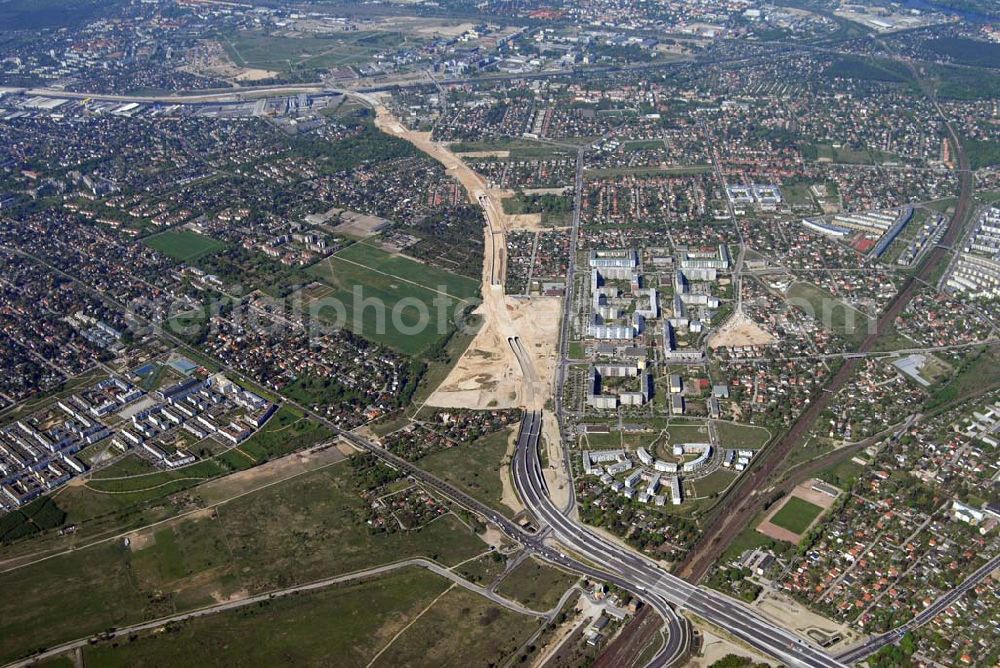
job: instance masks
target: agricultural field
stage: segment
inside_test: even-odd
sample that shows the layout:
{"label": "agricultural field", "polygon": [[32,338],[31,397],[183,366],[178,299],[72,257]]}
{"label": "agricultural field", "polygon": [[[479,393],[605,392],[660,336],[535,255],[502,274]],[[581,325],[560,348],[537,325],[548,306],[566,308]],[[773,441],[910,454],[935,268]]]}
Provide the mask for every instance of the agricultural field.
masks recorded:
{"label": "agricultural field", "polygon": [[226,247],[224,243],[210,237],[187,230],[172,230],[147,238],[144,243],[148,246],[163,253],[180,262],[192,262],[207,255],[220,251]]}
{"label": "agricultural field", "polygon": [[[335,306],[324,306],[319,309],[319,318],[334,322],[346,317],[345,325],[366,338],[411,355],[421,354],[447,337],[456,312],[472,305],[479,291],[478,282],[364,244],[355,244],[309,268],[308,273],[321,281],[321,285],[309,287],[306,299],[315,305],[325,301],[336,302],[344,307],[340,314]],[[373,304],[385,305],[377,309]]]}

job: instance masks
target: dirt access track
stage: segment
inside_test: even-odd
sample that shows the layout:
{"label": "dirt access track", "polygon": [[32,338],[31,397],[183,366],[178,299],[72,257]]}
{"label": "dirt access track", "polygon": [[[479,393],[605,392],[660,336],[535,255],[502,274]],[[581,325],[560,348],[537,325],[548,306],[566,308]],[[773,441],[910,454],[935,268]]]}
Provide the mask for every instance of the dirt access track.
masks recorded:
{"label": "dirt access track", "polygon": [[377,127],[382,131],[405,140],[443,165],[449,174],[458,180],[468,193],[469,201],[481,205],[485,214],[484,238],[485,244],[482,289],[483,302],[475,312],[483,318],[483,325],[463,355],[441,385],[425,403],[433,406],[478,409],[522,406],[530,410],[540,410],[552,395],[562,299],[556,297],[526,298],[505,296],[506,233],[528,222],[504,214],[499,192],[488,189],[484,179],[441,143],[432,141],[431,133],[411,131],[395,118],[376,95],[355,95],[375,108]]}

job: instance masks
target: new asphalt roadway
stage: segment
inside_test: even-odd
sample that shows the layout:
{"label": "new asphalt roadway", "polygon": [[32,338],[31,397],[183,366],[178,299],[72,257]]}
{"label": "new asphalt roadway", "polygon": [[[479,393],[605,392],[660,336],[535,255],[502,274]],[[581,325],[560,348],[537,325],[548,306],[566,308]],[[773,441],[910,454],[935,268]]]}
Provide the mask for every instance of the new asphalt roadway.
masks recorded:
{"label": "new asphalt roadway", "polygon": [[[667,601],[654,592],[647,591],[645,586],[628,575],[604,567],[603,560],[582,552],[582,559],[558,550],[545,543],[545,532],[529,533],[507,518],[450,484],[425,472],[407,461],[390,453],[359,436],[337,429],[338,434],[346,440],[378,457],[451,500],[479,515],[494,525],[507,536],[520,544],[528,551],[548,561],[596,580],[606,582],[629,592],[655,609],[665,621],[666,642],[649,665],[654,668],[676,664],[684,657],[690,644],[689,627],[686,621],[675,613]],[[542,488],[545,501],[551,506],[538,463],[537,444],[541,421],[541,412],[528,412],[522,423],[518,443],[518,452],[523,452],[522,443],[529,439],[536,447],[533,470],[539,477],[530,489]]]}
{"label": "new asphalt roadway", "polygon": [[541,424],[541,412],[527,412],[523,420],[512,465],[514,484],[523,502],[543,525],[542,534],[551,532],[552,536],[581,558],[614,575],[610,582],[623,581],[625,589],[635,592],[663,616],[667,624],[667,645],[654,660],[654,665],[670,665],[682,656],[688,640],[686,628],[677,626],[677,616],[670,605],[685,609],[726,630],[750,646],[791,666],[830,668],[844,665],[817,647],[768,621],[738,602],[720,594],[697,587],[669,573],[656,563],[633,551],[609,541],[562,514],[549,499],[538,456],[538,442]]}

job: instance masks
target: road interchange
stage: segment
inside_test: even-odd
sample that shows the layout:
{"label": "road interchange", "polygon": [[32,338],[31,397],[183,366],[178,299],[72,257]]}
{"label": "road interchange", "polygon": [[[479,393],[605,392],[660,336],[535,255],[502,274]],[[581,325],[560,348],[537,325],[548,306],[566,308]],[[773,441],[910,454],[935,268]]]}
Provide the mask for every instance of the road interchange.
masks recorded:
{"label": "road interchange", "polygon": [[518,437],[517,446],[512,464],[514,484],[523,502],[554,538],[585,559],[595,563],[631,585],[624,587],[630,591],[638,590],[640,596],[663,616],[667,625],[667,644],[651,665],[671,665],[674,661],[668,655],[682,656],[671,643],[686,642],[687,634],[673,621],[678,615],[671,606],[685,609],[721,627],[750,646],[789,665],[831,668],[844,665],[818,648],[768,621],[734,600],[691,584],[669,573],[656,563],[633,551],[605,539],[561,513],[549,499],[538,456],[538,443],[541,421],[541,412],[526,412]]}

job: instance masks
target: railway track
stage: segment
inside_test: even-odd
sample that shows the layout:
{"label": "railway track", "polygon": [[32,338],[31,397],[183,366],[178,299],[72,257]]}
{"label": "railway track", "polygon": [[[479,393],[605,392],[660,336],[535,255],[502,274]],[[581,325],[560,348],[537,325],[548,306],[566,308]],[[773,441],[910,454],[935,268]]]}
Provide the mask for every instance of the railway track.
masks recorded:
{"label": "railway track", "polygon": [[879,317],[874,331],[867,335],[855,352],[861,355],[847,358],[788,431],[761,455],[757,465],[737,482],[719,503],[726,504],[727,513],[718,513],[708,526],[704,527],[702,538],[679,565],[677,573],[694,584],[700,581],[737,536],[750,524],[756,514],[762,509],[766,496],[762,494],[793,448],[801,442],[838,391],[851,377],[864,354],[872,351],[875,344],[893,324],[921,286],[928,284],[931,276],[960,236],[972,204],[973,180],[966,153],[949,123],[949,130],[957,147],[959,166],[960,193],[954,212],[941,242],[928,252],[917,272],[906,279],[901,289]]}

